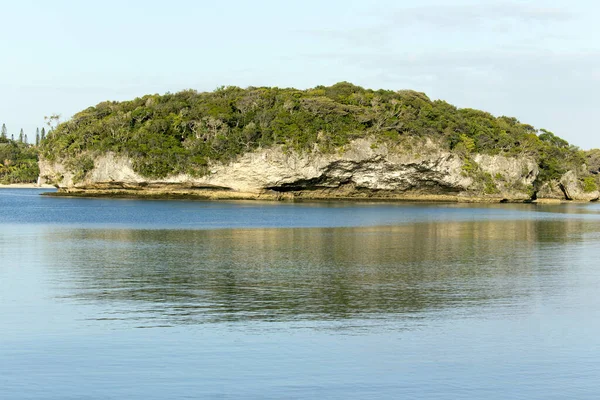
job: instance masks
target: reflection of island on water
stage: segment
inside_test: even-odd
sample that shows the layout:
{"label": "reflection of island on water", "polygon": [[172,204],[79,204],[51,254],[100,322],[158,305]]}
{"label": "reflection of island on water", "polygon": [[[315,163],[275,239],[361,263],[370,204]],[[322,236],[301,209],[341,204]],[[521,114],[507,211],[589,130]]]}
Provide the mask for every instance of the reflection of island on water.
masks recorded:
{"label": "reflection of island on water", "polygon": [[520,298],[525,302],[539,284],[540,272],[546,267],[548,274],[561,274],[561,258],[555,252],[556,244],[573,241],[590,226],[581,220],[539,221],[506,221],[427,223],[390,227],[291,229],[169,230],[75,229],[48,232],[47,255],[53,274],[71,290],[70,301],[93,302],[110,302],[121,318],[161,320],[171,324],[178,324],[257,319],[267,321],[299,319],[332,320],[351,318],[372,318],[440,310],[493,306],[497,302]]}

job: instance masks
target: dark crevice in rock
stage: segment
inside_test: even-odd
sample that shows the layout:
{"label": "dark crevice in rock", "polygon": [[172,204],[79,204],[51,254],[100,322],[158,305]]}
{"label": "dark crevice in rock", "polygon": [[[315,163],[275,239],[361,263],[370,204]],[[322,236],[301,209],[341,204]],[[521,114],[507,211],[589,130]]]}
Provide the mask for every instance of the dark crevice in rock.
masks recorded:
{"label": "dark crevice in rock", "polygon": [[266,187],[267,190],[271,190],[277,192],[286,192],[309,191],[328,189],[336,189],[342,186],[350,184],[350,180],[341,181],[334,184],[326,182],[329,181],[325,175],[320,176],[315,178],[299,180],[289,183],[284,183],[280,185]]}
{"label": "dark crevice in rock", "polygon": [[565,198],[565,200],[567,200],[571,201],[572,199],[573,198],[569,195],[567,190],[564,184],[563,183],[559,183],[558,185],[561,191],[562,191]]}
{"label": "dark crevice in rock", "polygon": [[436,180],[428,179],[419,180],[414,184],[409,185],[398,189],[403,192],[420,192],[424,194],[450,194],[454,195],[459,193],[465,190],[465,188],[451,185],[440,182]]}
{"label": "dark crevice in rock", "polygon": [[292,182],[279,185],[266,187],[265,189],[281,193],[290,192],[295,193],[321,191],[333,195],[337,192],[347,195],[356,194],[390,195],[402,193],[407,193],[431,195],[456,195],[463,191],[465,188],[448,185],[435,180],[420,180],[414,183],[403,182],[393,189],[381,189],[359,186],[351,179],[335,182],[333,178],[322,175],[320,177],[309,179],[299,180]]}

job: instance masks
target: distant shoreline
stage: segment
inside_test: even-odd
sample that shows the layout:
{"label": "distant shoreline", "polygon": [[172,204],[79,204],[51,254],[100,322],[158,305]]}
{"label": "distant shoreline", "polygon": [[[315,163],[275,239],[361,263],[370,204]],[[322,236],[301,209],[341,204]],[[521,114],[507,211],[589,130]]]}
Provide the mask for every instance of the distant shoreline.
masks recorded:
{"label": "distant shoreline", "polygon": [[46,184],[42,184],[40,185],[33,183],[18,183],[14,184],[0,184],[0,189],[27,189],[31,188],[40,189],[55,189],[55,186]]}

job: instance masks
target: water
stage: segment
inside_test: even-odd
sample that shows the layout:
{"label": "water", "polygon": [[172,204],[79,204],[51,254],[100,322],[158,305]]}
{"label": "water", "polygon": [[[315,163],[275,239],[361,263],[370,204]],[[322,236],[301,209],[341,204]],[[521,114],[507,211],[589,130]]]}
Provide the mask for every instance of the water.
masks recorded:
{"label": "water", "polygon": [[39,191],[4,189],[0,191],[0,399],[139,399],[232,398],[433,399],[596,399],[600,390],[600,266],[600,208],[597,204],[552,206],[379,203],[295,203],[150,201],[50,198],[39,196]]}

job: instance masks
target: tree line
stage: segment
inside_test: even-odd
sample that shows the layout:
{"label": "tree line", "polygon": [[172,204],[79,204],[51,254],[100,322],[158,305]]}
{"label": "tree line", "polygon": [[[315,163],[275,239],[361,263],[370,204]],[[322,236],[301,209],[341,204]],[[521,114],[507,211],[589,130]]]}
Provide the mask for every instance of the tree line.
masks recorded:
{"label": "tree line", "polygon": [[0,184],[29,183],[36,183],[39,174],[38,159],[40,145],[46,140],[47,132],[45,127],[36,129],[34,143],[30,143],[28,135],[21,128],[16,138],[14,134],[9,134],[5,123],[3,123],[0,129]]}
{"label": "tree line", "polygon": [[[3,123],[0,129],[0,137],[3,139],[9,139],[12,141],[16,141],[20,143],[29,144],[29,139],[27,135],[21,127],[21,129],[16,139],[14,134],[8,135],[8,130],[5,124]],[[33,144],[36,146],[39,146],[42,140],[46,139],[46,131],[45,127],[40,128],[36,128],[35,140]]]}

